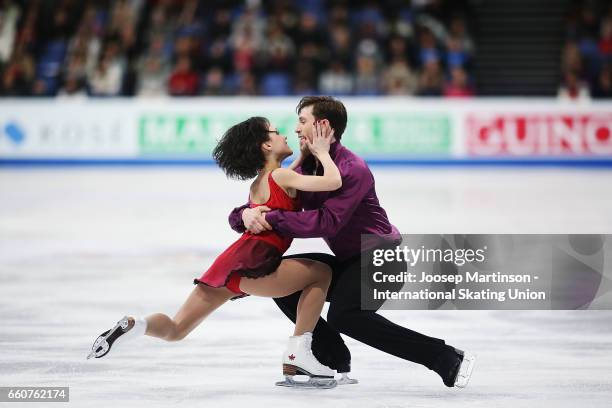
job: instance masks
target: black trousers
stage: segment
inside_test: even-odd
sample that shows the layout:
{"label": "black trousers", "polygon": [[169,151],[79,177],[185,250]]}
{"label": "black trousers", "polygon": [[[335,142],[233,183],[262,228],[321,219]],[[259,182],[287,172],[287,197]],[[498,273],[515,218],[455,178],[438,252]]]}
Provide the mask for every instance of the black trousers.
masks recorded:
{"label": "black trousers", "polygon": [[[382,351],[406,360],[421,364],[432,370],[437,371],[451,358],[455,357],[455,348],[445,344],[444,340],[427,336],[395,324],[371,310],[361,310],[361,264],[359,255],[341,263],[332,255],[320,253],[308,253],[286,256],[282,259],[303,258],[319,261],[327,264],[332,268],[333,274],[327,299],[330,303],[327,320],[320,318],[313,333],[312,351],[320,362],[340,372],[350,372],[351,354],[339,333],[343,333],[356,340]],[[285,297],[274,299],[279,308],[295,323],[297,306],[301,291]]]}

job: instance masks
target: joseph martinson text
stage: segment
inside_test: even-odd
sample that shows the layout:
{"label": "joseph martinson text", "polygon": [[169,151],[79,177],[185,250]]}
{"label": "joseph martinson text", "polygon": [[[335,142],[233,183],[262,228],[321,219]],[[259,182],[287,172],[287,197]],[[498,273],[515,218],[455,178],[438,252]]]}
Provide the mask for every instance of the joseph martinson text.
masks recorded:
{"label": "joseph martinson text", "polygon": [[[374,272],[372,276],[374,283],[405,283],[401,291],[397,291],[373,289],[373,300],[380,300],[495,300],[501,302],[508,300],[546,300],[546,293],[542,291],[531,290],[526,288],[507,287],[502,289],[499,285],[495,288],[482,288],[482,284],[527,284],[539,280],[538,276],[533,276],[526,274],[503,274],[499,272],[482,273],[477,271],[471,272],[467,271],[451,275],[442,275],[423,272],[418,273],[408,272],[392,275],[386,275],[381,272]],[[443,290],[434,290],[426,288],[415,290],[410,290],[411,283],[417,286],[424,284],[450,284],[456,286]],[[465,287],[460,287],[464,284],[472,284],[475,288]]]}

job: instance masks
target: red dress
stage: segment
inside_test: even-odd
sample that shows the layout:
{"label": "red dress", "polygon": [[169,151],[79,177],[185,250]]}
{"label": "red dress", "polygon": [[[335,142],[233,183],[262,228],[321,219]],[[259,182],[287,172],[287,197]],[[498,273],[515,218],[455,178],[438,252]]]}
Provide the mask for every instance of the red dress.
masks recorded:
{"label": "red dress", "polygon": [[[194,279],[194,284],[201,283],[216,288],[226,286],[235,293],[243,295],[239,290],[238,285],[241,277],[254,278],[262,277],[273,273],[280,264],[283,253],[287,250],[292,242],[292,238],[286,238],[273,231],[266,231],[259,234],[252,234],[247,231],[243,235],[221,254],[217,258],[207,271],[198,279]],[[299,211],[301,207],[297,198],[291,198],[274,180],[271,172],[268,177],[270,196],[267,202],[262,204],[249,203],[250,208],[264,205],[272,209],[278,209],[292,211]]]}

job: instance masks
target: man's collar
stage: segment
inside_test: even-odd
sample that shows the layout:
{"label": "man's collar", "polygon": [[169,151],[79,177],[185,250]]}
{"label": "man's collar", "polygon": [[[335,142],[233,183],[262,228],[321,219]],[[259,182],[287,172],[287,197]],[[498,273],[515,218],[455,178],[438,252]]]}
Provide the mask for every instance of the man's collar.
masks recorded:
{"label": "man's collar", "polygon": [[330,148],[329,153],[331,158],[334,159],[335,159],[336,155],[338,150],[341,145],[339,141],[336,141],[330,145]]}

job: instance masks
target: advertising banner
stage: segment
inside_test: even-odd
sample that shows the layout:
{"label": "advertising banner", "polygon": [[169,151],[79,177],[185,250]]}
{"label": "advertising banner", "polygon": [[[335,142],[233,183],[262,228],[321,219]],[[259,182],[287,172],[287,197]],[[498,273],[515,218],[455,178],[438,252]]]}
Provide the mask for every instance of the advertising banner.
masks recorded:
{"label": "advertising banner", "polygon": [[468,155],[473,156],[560,156],[577,157],[584,156],[603,157],[612,155],[612,113],[574,114],[552,113],[480,115],[471,113],[467,118],[466,141]]}
{"label": "advertising banner", "polygon": [[[450,117],[446,115],[427,115],[374,113],[350,118],[342,142],[357,153],[367,157],[386,158],[399,158],[417,156],[449,156],[451,152],[452,132]],[[247,118],[246,114],[202,114],[160,113],[154,114],[146,113],[138,117],[138,139],[139,153],[144,156],[181,156],[210,158],[211,153],[219,138],[229,127]],[[299,147],[294,132],[296,120],[295,115],[268,115],[270,119],[288,139],[288,143],[295,150]]]}
{"label": "advertising banner", "polygon": [[[476,100],[463,102],[404,98],[343,98],[348,112],[348,123],[341,142],[371,163],[432,163],[517,161],[527,164],[538,160],[559,162],[596,161],[612,163],[612,105],[603,103],[573,107],[550,100],[531,101],[528,111],[521,100]],[[298,149],[298,139],[295,133],[297,98],[192,98],[194,99],[57,101],[53,100],[0,100],[0,159],[3,163],[52,160],[136,163],[212,163],[212,151],[223,133],[233,125],[252,116],[265,116],[285,135],[294,151]]]}
{"label": "advertising banner", "polygon": [[129,111],[109,103],[97,104],[57,104],[39,101],[35,103],[19,103],[0,109],[0,158],[93,158],[136,157],[137,151],[134,122],[129,119],[134,115]]}

